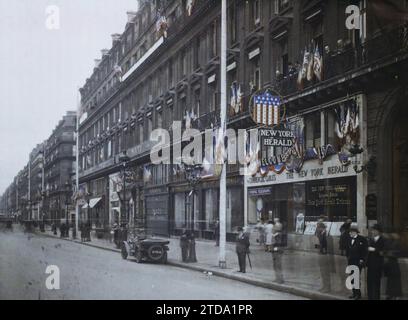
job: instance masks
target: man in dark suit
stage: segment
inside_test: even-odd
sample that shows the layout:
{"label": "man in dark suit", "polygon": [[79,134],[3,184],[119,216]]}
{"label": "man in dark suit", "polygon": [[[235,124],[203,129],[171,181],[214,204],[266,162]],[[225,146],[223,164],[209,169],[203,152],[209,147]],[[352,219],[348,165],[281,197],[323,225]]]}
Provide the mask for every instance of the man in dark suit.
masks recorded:
{"label": "man in dark suit", "polygon": [[[359,235],[359,230],[354,227],[350,227],[350,236],[347,248],[347,252],[348,264],[350,266],[356,266],[359,268],[360,276],[361,281],[361,273],[362,269],[365,265],[367,256],[368,243],[366,239]],[[353,295],[348,298],[352,299],[357,300],[361,299],[361,284],[359,284],[359,288],[352,288]]]}
{"label": "man in dark suit", "polygon": [[236,244],[236,252],[238,257],[239,267],[240,268],[239,272],[245,273],[246,271],[246,256],[248,252],[250,244],[249,237],[248,233],[244,232],[242,227],[238,227],[238,231],[239,233],[237,237]]}
{"label": "man in dark suit", "polygon": [[383,254],[385,244],[385,240],[382,236],[382,229],[380,225],[377,224],[372,227],[371,232],[371,237],[368,244],[367,273],[367,282],[368,300],[380,300],[381,286],[381,278],[383,270],[384,259]]}

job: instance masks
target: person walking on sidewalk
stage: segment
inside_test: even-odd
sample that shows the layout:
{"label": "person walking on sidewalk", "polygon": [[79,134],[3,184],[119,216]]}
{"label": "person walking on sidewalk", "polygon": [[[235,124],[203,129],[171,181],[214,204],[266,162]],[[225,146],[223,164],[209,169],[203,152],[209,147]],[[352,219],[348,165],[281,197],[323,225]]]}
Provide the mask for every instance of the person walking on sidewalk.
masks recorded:
{"label": "person walking on sidewalk", "polygon": [[271,219],[265,227],[265,251],[270,252],[272,252],[273,238],[273,222]]}
{"label": "person walking on sidewalk", "polygon": [[385,241],[382,235],[382,229],[380,225],[376,224],[371,229],[372,236],[369,241],[368,253],[367,262],[367,284],[368,300],[380,300],[381,290],[381,280],[383,269],[384,260],[383,253],[385,245]]}
{"label": "person walking on sidewalk", "polygon": [[327,254],[327,235],[326,226],[324,222],[324,218],[322,215],[318,221],[317,226],[315,233],[319,241],[320,254]]}
{"label": "person walking on sidewalk", "polygon": [[220,224],[218,218],[215,223],[214,230],[214,237],[216,242],[215,246],[218,247],[219,247],[220,235]]}
{"label": "person walking on sidewalk", "polygon": [[180,238],[180,246],[181,250],[182,262],[187,262],[188,257],[189,253],[188,246],[189,248],[189,243],[188,234],[186,230],[183,230],[183,232]]}
{"label": "person walking on sidewalk", "polygon": [[274,251],[281,246],[282,242],[282,236],[283,226],[279,218],[274,218],[274,222],[272,230],[273,240],[273,249]]}
{"label": "person walking on sidewalk", "polygon": [[283,230],[283,226],[279,218],[274,218],[273,231],[272,229],[273,241],[272,258],[274,271],[275,273],[275,280],[276,282],[281,284],[285,281],[283,279],[282,266],[282,260],[283,250],[281,249],[283,236],[282,234]]}
{"label": "person walking on sidewalk", "polygon": [[346,250],[350,235],[349,235],[352,222],[352,220],[351,219],[347,219],[342,225],[340,228],[340,232],[341,234],[339,242],[339,248],[342,256],[344,256],[344,254]]}
{"label": "person walking on sidewalk", "polygon": [[387,300],[394,300],[403,296],[402,292],[401,277],[401,271],[399,266],[398,259],[400,255],[400,250],[399,235],[396,233],[392,233],[388,236],[391,237],[386,241],[385,245],[384,262],[384,275],[386,278],[386,292]]}
{"label": "person walking on sidewalk", "polygon": [[242,227],[238,227],[238,234],[236,242],[236,251],[238,258],[239,268],[239,272],[246,273],[246,255],[248,254],[250,245],[249,237],[248,233],[244,231]]}
{"label": "person walking on sidewalk", "polygon": [[359,230],[354,227],[350,227],[350,238],[347,248],[348,266],[356,266],[359,268],[360,278],[359,276],[360,282],[356,288],[356,283],[354,283],[354,287],[352,290],[353,294],[348,298],[356,300],[362,299],[361,298],[361,272],[365,265],[367,256],[368,244],[367,240],[363,237],[359,235]]}
{"label": "person walking on sidewalk", "polygon": [[194,231],[189,231],[188,234],[188,241],[189,245],[188,256],[188,262],[192,262],[193,263],[197,262],[196,251],[196,244],[195,240]]}
{"label": "person walking on sidewalk", "polygon": [[258,229],[259,237],[259,245],[261,246],[265,246],[265,225],[262,219],[258,222],[258,223],[256,227],[257,231]]}

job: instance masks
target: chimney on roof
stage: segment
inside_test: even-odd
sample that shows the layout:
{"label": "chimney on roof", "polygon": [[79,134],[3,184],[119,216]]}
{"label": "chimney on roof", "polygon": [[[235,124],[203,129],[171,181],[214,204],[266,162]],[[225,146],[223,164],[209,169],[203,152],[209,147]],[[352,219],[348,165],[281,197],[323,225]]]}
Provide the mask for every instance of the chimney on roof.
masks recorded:
{"label": "chimney on roof", "polygon": [[113,34],[111,35],[113,44],[114,44],[119,41],[120,41],[121,35],[117,33],[115,34]]}
{"label": "chimney on roof", "polygon": [[100,59],[96,59],[94,60],[95,64],[95,68],[98,68],[101,61]]}
{"label": "chimney on roof", "polygon": [[127,14],[128,23],[133,23],[135,18],[136,18],[137,14],[137,12],[135,11],[129,11],[125,14]]}

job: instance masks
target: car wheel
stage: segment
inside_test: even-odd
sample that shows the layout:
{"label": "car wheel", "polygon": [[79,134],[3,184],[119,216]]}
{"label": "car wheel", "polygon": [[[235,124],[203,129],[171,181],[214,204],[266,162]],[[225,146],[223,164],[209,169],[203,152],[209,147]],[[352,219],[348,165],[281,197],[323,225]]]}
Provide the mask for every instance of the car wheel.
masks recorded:
{"label": "car wheel", "polygon": [[128,253],[126,249],[125,245],[122,245],[121,250],[121,255],[124,260],[126,260],[128,256]]}

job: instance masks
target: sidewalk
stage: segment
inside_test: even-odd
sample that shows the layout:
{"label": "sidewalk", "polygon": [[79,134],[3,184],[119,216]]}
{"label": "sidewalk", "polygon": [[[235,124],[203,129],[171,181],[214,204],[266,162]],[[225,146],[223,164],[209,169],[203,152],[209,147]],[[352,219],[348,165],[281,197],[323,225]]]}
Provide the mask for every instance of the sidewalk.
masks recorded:
{"label": "sidewalk", "polygon": [[[346,257],[334,255],[322,255],[312,252],[286,250],[282,255],[282,263],[283,283],[277,283],[271,253],[267,253],[258,244],[250,245],[252,268],[247,264],[247,273],[243,274],[236,271],[239,269],[234,244],[227,243],[226,250],[227,269],[219,269],[218,264],[219,248],[211,241],[200,240],[196,241],[196,250],[198,263],[181,263],[181,252],[178,238],[165,239],[170,241],[168,257],[168,264],[201,272],[211,272],[215,275],[259,286],[314,299],[343,299],[349,296],[350,292],[345,288],[346,274]],[[70,233],[71,238],[65,240],[116,252],[120,252],[111,241],[99,239],[92,233],[92,242],[81,243],[79,239],[73,241]],[[49,229],[42,235],[56,237]],[[365,297],[365,281],[362,280],[362,292]],[[403,278],[403,293],[407,293]],[[117,259],[121,259],[119,253]]]}

